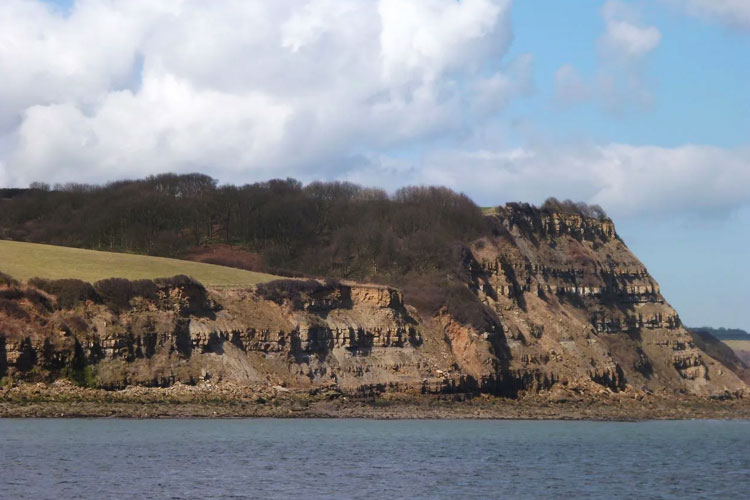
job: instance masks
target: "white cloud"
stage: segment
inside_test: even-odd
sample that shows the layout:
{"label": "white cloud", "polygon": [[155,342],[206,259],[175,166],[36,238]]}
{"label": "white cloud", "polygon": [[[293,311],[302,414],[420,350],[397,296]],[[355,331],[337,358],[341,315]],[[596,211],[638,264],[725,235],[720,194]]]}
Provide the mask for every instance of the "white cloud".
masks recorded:
{"label": "white cloud", "polygon": [[687,145],[673,148],[608,144],[558,148],[523,148],[491,150],[471,150],[461,149],[437,151],[412,162],[387,158],[370,158],[370,169],[352,174],[352,180],[395,187],[408,183],[443,184],[470,194],[480,204],[489,205],[512,201],[527,201],[539,203],[550,196],[599,203],[613,216],[691,213],[725,213],[750,204],[750,149],[729,150],[703,145]]}
{"label": "white cloud", "polygon": [[[511,101],[532,91],[531,55],[504,61],[511,38],[509,0],[417,1],[373,0],[224,0],[220,1],[78,0],[71,12],[62,16],[36,0],[3,0],[0,11],[0,185],[26,185],[31,182],[102,181],[168,171],[202,171],[228,182],[246,182],[274,177],[345,178],[391,188],[411,183],[442,184],[465,191],[484,204],[515,200],[541,201],[551,195],[600,203],[614,213],[651,213],[686,210],[725,211],[750,202],[750,152],[689,145],[675,148],[640,147],[615,144],[600,146],[507,148],[493,131],[504,126],[492,118]],[[611,108],[649,101],[638,63],[659,45],[658,29],[642,25],[635,12],[620,3],[608,2],[602,12],[606,30],[601,40],[601,69],[588,81],[571,66],[562,66],[555,77],[558,98],[572,102],[591,98]],[[459,139],[462,145],[442,147],[420,157],[410,147],[422,144],[454,144]]]}
{"label": "white cloud", "polygon": [[638,19],[637,13],[632,7],[618,1],[608,0],[601,11],[606,25],[606,30],[600,41],[601,49],[610,57],[621,58],[626,60],[633,59],[640,59],[657,47],[661,40],[661,32],[654,26],[642,26]]}
{"label": "white cloud", "polygon": [[439,135],[466,131],[467,125],[496,112],[530,87],[530,58],[520,57],[514,65],[502,61],[512,37],[509,21],[510,0],[417,1],[373,0],[224,0],[218,1],[78,0],[65,15],[38,0],[3,0],[0,4],[0,104],[0,159],[5,183],[23,185],[33,181],[98,181],[124,175],[136,176],[154,172],[202,170],[228,181],[246,181],[274,176],[332,175],[352,154],[395,147]]}
{"label": "white cloud", "polygon": [[613,0],[608,0],[604,5],[601,12],[605,27],[604,34],[598,39],[599,57],[599,68],[588,83],[571,64],[562,65],[555,74],[555,98],[558,103],[569,105],[589,100],[594,100],[608,111],[617,114],[621,114],[631,110],[649,109],[654,101],[644,75],[643,62],[647,56],[657,48],[661,41],[662,34],[656,27],[643,25],[639,18],[639,11],[634,6]]}
{"label": "white cloud", "polygon": [[[484,61],[502,56],[511,40],[509,22],[506,16],[510,6],[510,0],[495,2],[483,0],[465,0],[461,2],[447,2],[440,0],[426,0],[419,2],[406,2],[402,0],[380,0],[378,9],[382,23],[380,38],[384,77],[391,82],[402,84],[414,78],[430,80],[452,70],[462,71],[467,67],[478,70]],[[488,38],[495,40],[491,45],[486,43]]]}
{"label": "white cloud", "polygon": [[8,175],[6,171],[4,163],[0,160],[0,186],[4,186],[8,184],[10,180]]}
{"label": "white cloud", "polygon": [[480,77],[475,79],[471,87],[472,104],[475,115],[480,117],[492,114],[502,109],[512,100],[524,96],[530,95],[533,91],[532,69],[533,63],[533,57],[529,54],[523,54],[517,58],[504,70],[496,72],[487,77]]}
{"label": "white cloud", "polygon": [[[271,161],[266,155],[282,146],[287,121],[292,110],[286,104],[276,101],[261,93],[250,91],[240,94],[232,94],[197,88],[188,81],[162,71],[149,68],[145,71],[142,85],[137,93],[127,90],[109,93],[97,107],[96,113],[88,115],[71,103],[30,107],[18,131],[18,148],[10,158],[13,165],[23,165],[25,178],[45,179],[51,174],[60,179],[75,179],[79,176],[98,181],[125,176],[143,175],[172,169],[177,165],[195,169],[219,163],[230,168],[240,168],[250,162]],[[49,170],[53,166],[58,167],[54,173]]]}
{"label": "white cloud", "polygon": [[746,0],[664,0],[669,3],[683,9],[688,13],[694,16],[711,20],[716,20],[728,26],[744,30],[750,30],[750,3]]}
{"label": "white cloud", "polygon": [[27,107],[74,100],[81,107],[90,106],[110,90],[129,86],[137,56],[137,43],[142,37],[145,23],[128,15],[120,8],[108,8],[104,2],[83,1],[70,19],[65,20],[49,6],[37,1],[5,0],[0,4],[0,73],[3,79],[0,88],[0,133],[17,124],[21,114]]}
{"label": "white cloud", "polygon": [[555,74],[555,97],[558,102],[565,104],[575,104],[590,99],[592,96],[591,90],[584,79],[572,65],[567,64],[560,67]]}

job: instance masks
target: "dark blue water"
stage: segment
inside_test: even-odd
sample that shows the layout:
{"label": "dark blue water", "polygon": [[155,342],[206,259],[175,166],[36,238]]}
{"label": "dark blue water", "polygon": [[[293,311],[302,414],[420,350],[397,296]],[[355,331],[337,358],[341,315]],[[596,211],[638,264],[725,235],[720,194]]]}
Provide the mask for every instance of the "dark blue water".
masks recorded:
{"label": "dark blue water", "polygon": [[576,498],[750,498],[750,421],[692,421],[624,423],[575,422],[296,420],[28,420],[0,420],[0,497],[5,499],[116,498],[551,498],[566,500]]}

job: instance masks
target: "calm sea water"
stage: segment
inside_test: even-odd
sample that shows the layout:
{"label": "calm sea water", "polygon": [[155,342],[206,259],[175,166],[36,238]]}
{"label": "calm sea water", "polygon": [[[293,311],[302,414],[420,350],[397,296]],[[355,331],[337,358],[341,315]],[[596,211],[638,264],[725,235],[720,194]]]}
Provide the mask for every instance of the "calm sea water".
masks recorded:
{"label": "calm sea water", "polygon": [[693,421],[628,423],[497,421],[382,421],[348,420],[28,420],[0,420],[0,497],[9,499],[110,498],[515,498],[632,498],[750,498],[750,421]]}

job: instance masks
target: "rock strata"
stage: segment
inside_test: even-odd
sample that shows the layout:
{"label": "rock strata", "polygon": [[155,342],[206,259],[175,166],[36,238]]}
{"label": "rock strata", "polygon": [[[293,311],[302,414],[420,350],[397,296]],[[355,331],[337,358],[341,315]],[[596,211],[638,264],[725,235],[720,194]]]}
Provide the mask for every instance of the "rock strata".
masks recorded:
{"label": "rock strata", "polygon": [[470,244],[460,259],[466,287],[483,310],[484,321],[474,323],[444,307],[436,313],[416,310],[399,290],[385,286],[346,282],[286,280],[252,289],[205,289],[192,281],[157,282],[156,295],[133,297],[124,309],[116,309],[91,299],[66,309],[59,307],[55,297],[30,286],[15,284],[0,285],[0,376],[8,383],[70,379],[81,385],[106,389],[223,383],[254,390],[330,391],[351,396],[481,393],[499,396],[570,394],[686,394],[703,397],[727,394],[740,398],[748,388],[738,376],[739,365],[728,367],[697,345],[642,263],[625,247],[610,219],[547,212],[527,205],[509,204],[487,216],[492,233]]}

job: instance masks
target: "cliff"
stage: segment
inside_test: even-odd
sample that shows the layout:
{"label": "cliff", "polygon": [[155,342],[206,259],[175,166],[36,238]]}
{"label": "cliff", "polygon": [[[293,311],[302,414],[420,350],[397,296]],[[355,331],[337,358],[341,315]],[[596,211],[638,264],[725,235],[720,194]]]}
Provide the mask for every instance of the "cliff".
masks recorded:
{"label": "cliff", "polygon": [[251,288],[206,288],[190,280],[159,280],[143,294],[131,293],[120,306],[86,293],[70,303],[32,286],[9,283],[0,286],[0,376],[10,380],[50,380],[67,377],[82,385],[113,389],[140,386],[229,382],[252,388],[277,387],[312,391],[332,390],[356,396],[386,393],[426,394],[480,392],[512,397],[521,394],[548,394],[559,390],[590,395],[618,392],[712,395],[741,395],[747,387],[734,371],[700,348],[681,324],[678,314],[662,297],[658,284],[618,236],[610,219],[544,211],[527,205],[509,204],[488,215],[489,232],[464,246],[460,259],[462,282],[480,314],[478,319],[462,315],[448,303],[436,311],[416,310],[395,287],[350,282],[285,280]]}
{"label": "cliff", "polygon": [[498,315],[510,353],[509,370],[522,378],[543,381],[546,385],[558,383],[584,387],[591,381],[617,391],[627,385],[642,390],[659,390],[706,394],[726,390],[742,390],[745,386],[735,373],[699,348],[681,322],[677,313],[662,297],[658,284],[618,236],[611,220],[590,218],[574,214],[547,213],[526,205],[510,205],[499,209],[495,217],[494,236],[476,241],[472,248],[474,257],[473,286],[479,296]]}

